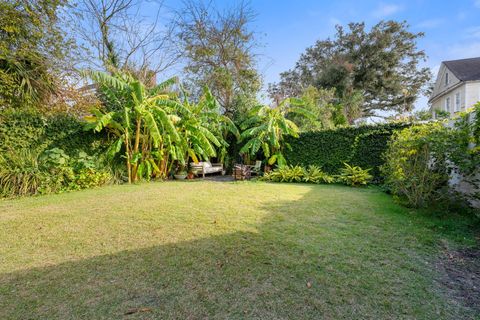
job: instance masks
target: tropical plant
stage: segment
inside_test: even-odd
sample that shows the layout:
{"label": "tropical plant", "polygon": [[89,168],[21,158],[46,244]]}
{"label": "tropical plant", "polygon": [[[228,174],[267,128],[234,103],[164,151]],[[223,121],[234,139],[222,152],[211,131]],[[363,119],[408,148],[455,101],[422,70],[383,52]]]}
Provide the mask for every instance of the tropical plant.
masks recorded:
{"label": "tropical plant", "polygon": [[283,152],[285,148],[289,148],[289,144],[285,142],[285,137],[289,136],[298,137],[298,133],[299,129],[295,123],[287,118],[287,114],[298,114],[307,117],[314,117],[311,113],[302,107],[304,104],[302,100],[294,98],[287,98],[279,103],[275,108],[268,106],[260,105],[252,109],[250,113],[250,117],[242,123],[241,128],[244,130],[241,135],[241,140],[246,141],[239,153],[255,156],[261,149],[269,165],[277,163],[279,167],[286,165],[286,161]]}
{"label": "tropical plant", "polygon": [[[85,118],[88,123],[86,128],[99,132],[105,129],[116,138],[109,150],[109,155],[113,157],[123,149],[129,182],[136,182],[145,172],[148,177],[165,171],[164,167],[167,163],[165,150],[169,148],[174,149],[173,143],[180,140],[173,122],[180,120],[166,110],[179,103],[162,91],[176,82],[174,77],[148,91],[143,84],[126,73],[119,73],[112,76],[102,72],[92,71],[86,71],[85,75],[89,76],[92,80],[102,86],[104,94],[108,96],[109,100],[123,105],[123,110],[104,112],[97,109],[92,110],[93,115]],[[153,152],[152,148],[159,149],[159,152]],[[176,157],[176,152],[172,152]]]}
{"label": "tropical plant", "polygon": [[284,166],[280,166],[274,170],[265,174],[262,180],[277,182],[302,182],[305,172],[304,168],[297,166],[290,166],[286,165]]}
{"label": "tropical plant", "polygon": [[372,169],[363,169],[358,166],[352,166],[346,163],[344,163],[345,168],[341,169],[339,179],[347,185],[352,186],[359,186],[366,185],[372,180],[373,176],[368,172]]}
{"label": "tropical plant", "polygon": [[238,139],[240,135],[238,129],[230,118],[221,114],[220,106],[216,98],[212,94],[208,87],[204,87],[203,94],[200,98],[198,104],[191,104],[185,96],[183,103],[185,108],[179,110],[178,115],[180,118],[176,126],[182,141],[185,143],[184,161],[180,162],[182,167],[187,163],[190,157],[194,162],[198,162],[199,158],[208,159],[211,157],[217,157],[219,162],[223,162],[229,145],[225,138],[228,133],[233,133]]}
{"label": "tropical plant", "polygon": [[320,167],[314,165],[310,165],[306,170],[305,168],[304,174],[303,181],[309,183],[313,183],[317,184],[322,183],[330,184],[334,182],[335,182],[335,178],[332,176],[322,171]]}
{"label": "tropical plant", "polygon": [[292,166],[284,165],[286,166],[281,166],[269,172],[265,173],[265,175],[260,179],[264,181],[283,182],[302,182],[319,184],[321,183],[325,183],[329,184],[335,182],[335,178],[323,172],[319,167],[315,166],[309,166],[308,168],[304,168],[300,166]]}
{"label": "tropical plant", "polygon": [[180,94],[169,90],[173,85],[178,83],[177,78],[172,78],[152,88],[148,88],[140,81],[125,73],[119,73],[112,76],[102,72],[89,71],[85,74],[101,86],[108,97],[107,101],[123,106],[121,112],[118,108],[110,108],[111,112],[103,112],[97,109],[92,111],[93,116],[87,117],[88,124],[86,128],[96,131],[106,130],[116,138],[111,147],[109,153],[112,157],[123,151],[127,169],[128,181],[133,182],[143,178],[148,180],[153,177],[164,178],[174,169],[184,168],[190,158],[195,162],[217,156],[216,148],[225,149],[229,144],[223,139],[222,130],[227,128],[235,132],[234,125],[219,113],[218,104],[207,88],[198,104],[193,104],[188,101],[188,97],[180,86]]}

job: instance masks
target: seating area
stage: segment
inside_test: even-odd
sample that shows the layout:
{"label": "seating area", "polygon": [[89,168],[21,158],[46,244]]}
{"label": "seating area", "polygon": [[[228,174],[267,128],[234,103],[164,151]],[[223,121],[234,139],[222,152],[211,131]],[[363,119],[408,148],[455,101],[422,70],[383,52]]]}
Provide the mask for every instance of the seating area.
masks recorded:
{"label": "seating area", "polygon": [[197,176],[201,175],[204,179],[207,174],[221,173],[221,175],[224,175],[225,173],[224,169],[223,164],[219,163],[212,163],[208,161],[202,161],[204,162],[193,163],[195,162],[190,163],[190,166],[193,173]]}

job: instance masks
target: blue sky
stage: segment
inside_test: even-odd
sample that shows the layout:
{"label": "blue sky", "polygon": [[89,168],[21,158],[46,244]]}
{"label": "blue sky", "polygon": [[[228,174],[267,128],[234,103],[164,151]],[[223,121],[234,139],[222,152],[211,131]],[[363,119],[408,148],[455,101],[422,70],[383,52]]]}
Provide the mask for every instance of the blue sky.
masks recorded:
{"label": "blue sky", "polygon": [[[265,83],[278,81],[280,72],[287,70],[293,66],[305,48],[312,45],[317,40],[333,36],[335,31],[334,26],[338,24],[345,25],[351,22],[365,21],[368,26],[372,26],[382,20],[406,20],[410,25],[412,31],[425,33],[425,37],[418,42],[418,47],[424,50],[429,58],[425,64],[436,71],[441,61],[480,56],[480,0],[461,0],[453,1],[449,0],[375,1],[358,1],[272,0],[252,0],[251,5],[258,15],[256,19],[252,24],[252,28],[257,32],[259,41],[264,45],[257,51],[260,55],[259,70],[263,74]],[[167,0],[166,5],[174,8],[181,4],[179,0]],[[216,1],[216,4],[224,6],[233,2],[233,0]],[[426,105],[426,99],[422,97],[417,104],[418,108]]]}

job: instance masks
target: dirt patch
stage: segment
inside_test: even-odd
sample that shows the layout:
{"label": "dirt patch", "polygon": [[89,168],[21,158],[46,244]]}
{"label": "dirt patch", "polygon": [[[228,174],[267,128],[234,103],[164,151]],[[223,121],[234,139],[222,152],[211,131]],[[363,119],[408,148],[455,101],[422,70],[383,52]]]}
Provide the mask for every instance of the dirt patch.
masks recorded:
{"label": "dirt patch", "polygon": [[473,248],[451,249],[444,245],[444,252],[438,263],[438,267],[442,272],[443,275],[440,281],[447,289],[449,295],[457,301],[474,312],[480,315],[480,246]]}

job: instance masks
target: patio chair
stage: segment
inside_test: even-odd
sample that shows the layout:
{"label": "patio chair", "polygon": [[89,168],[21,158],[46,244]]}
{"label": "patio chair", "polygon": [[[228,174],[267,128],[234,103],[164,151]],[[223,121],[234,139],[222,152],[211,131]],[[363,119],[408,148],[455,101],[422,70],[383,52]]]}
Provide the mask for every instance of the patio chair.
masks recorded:
{"label": "patio chair", "polygon": [[258,160],[254,163],[256,164],[249,167],[251,167],[251,172],[252,176],[253,174],[257,175],[257,176],[261,174],[261,169],[262,161]]}

